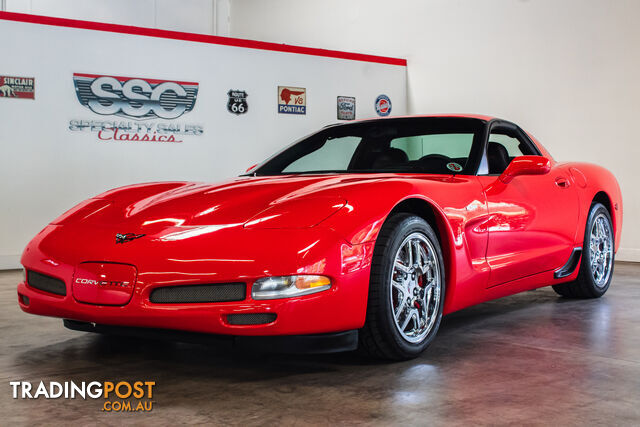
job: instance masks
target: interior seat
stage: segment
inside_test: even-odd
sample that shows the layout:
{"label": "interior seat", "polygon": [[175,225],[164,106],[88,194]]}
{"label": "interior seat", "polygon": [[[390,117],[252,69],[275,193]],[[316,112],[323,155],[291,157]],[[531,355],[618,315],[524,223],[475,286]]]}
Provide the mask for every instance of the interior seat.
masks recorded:
{"label": "interior seat", "polygon": [[392,169],[396,167],[405,165],[408,161],[408,157],[406,153],[402,150],[397,148],[389,147],[379,154],[374,160],[372,165],[372,169]]}
{"label": "interior seat", "polygon": [[507,167],[510,162],[509,154],[507,150],[502,144],[495,142],[488,142],[487,154],[489,166],[489,174],[501,174]]}

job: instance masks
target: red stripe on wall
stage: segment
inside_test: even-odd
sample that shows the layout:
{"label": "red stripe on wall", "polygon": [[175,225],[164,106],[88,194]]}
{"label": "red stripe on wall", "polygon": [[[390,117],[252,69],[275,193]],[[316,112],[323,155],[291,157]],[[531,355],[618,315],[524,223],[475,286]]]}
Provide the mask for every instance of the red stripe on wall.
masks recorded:
{"label": "red stripe on wall", "polygon": [[[123,82],[131,79],[140,78],[144,79],[147,82],[151,84],[159,84],[165,82],[173,82],[177,83],[181,85],[192,86],[197,86],[200,84],[196,82],[177,81],[175,80],[168,80],[152,79],[144,77],[131,77],[117,76],[109,75],[109,77],[113,77],[118,80],[123,81]],[[103,75],[90,74],[82,73],[73,73],[74,76],[84,77],[93,79],[105,76]]]}
{"label": "red stripe on wall", "polygon": [[183,32],[156,29],[132,26],[52,17],[8,12],[0,12],[0,20],[12,21],[45,25],[127,34],[170,39],[221,45],[299,54],[377,63],[402,66],[408,65],[406,59],[396,58],[315,48],[304,47],[266,42]]}

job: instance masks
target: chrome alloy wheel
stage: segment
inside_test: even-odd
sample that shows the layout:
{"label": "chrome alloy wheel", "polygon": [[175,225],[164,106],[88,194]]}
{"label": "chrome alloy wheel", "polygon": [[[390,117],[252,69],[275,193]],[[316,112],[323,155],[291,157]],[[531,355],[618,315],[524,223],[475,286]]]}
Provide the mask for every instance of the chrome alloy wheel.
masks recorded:
{"label": "chrome alloy wheel", "polygon": [[431,242],[422,233],[414,232],[405,238],[396,253],[390,279],[390,299],[396,328],[405,340],[412,343],[420,343],[428,335],[436,321],[438,316],[442,284],[436,252]]}
{"label": "chrome alloy wheel", "polygon": [[593,222],[590,234],[589,255],[589,260],[594,281],[596,285],[601,288],[607,284],[611,273],[613,258],[613,236],[611,226],[607,218],[604,214],[600,213]]}

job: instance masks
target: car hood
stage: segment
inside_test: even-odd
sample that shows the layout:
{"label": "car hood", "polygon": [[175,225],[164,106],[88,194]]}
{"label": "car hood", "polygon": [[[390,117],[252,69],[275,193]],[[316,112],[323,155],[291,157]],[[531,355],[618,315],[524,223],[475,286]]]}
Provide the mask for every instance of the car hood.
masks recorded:
{"label": "car hood", "polygon": [[378,181],[390,179],[389,174],[370,174],[366,175],[330,175],[259,177],[242,177],[216,184],[194,183],[156,183],[133,186],[112,190],[80,205],[57,220],[53,224],[69,224],[80,221],[85,224],[155,228],[225,224],[232,225],[268,226],[272,223],[274,228],[288,225],[295,228],[314,226],[346,205],[349,197],[353,197],[354,187],[373,185]]}

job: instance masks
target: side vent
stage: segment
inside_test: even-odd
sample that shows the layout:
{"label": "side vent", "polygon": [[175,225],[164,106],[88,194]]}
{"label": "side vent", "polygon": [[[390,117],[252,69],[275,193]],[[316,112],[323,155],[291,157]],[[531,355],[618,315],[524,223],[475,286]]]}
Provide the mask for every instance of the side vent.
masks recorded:
{"label": "side vent", "polygon": [[231,314],[227,315],[227,323],[231,325],[255,325],[272,323],[276,320],[277,316],[275,313],[245,313],[241,314]]}
{"label": "side vent", "polygon": [[246,298],[246,283],[221,283],[219,284],[187,285],[164,287],[157,288],[152,291],[149,298],[152,303],[161,304],[194,303],[211,303],[241,301]]}

